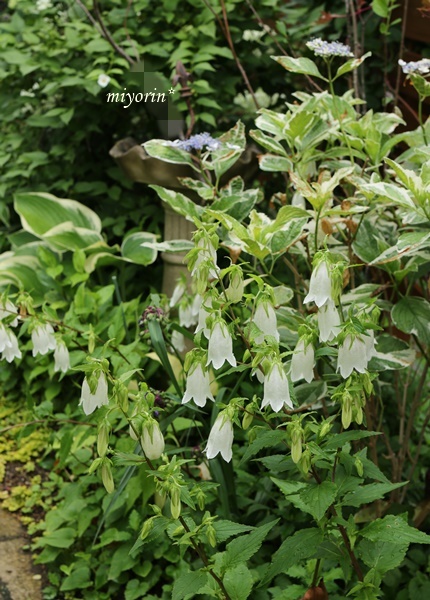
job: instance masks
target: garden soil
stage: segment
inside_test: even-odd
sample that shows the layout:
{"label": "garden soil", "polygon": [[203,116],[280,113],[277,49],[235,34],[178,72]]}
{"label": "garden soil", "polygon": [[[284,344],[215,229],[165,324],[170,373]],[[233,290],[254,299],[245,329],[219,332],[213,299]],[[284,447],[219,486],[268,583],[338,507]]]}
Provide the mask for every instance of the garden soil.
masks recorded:
{"label": "garden soil", "polygon": [[0,600],[42,600],[41,583],[41,575],[37,573],[32,563],[31,554],[22,548],[29,545],[29,539],[24,528],[16,517],[7,511],[0,508]]}

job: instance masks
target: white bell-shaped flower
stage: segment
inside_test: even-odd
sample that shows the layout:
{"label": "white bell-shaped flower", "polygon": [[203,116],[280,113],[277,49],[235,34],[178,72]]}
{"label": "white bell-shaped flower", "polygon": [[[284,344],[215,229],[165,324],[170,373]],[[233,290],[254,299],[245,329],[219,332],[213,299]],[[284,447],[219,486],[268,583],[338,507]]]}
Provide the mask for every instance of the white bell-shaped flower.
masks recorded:
{"label": "white bell-shaped flower", "polygon": [[103,405],[107,405],[109,401],[108,396],[108,386],[105,373],[100,372],[96,390],[94,394],[92,394],[86,378],[84,380],[81,392],[81,397],[79,405],[82,405],[85,414],[88,415],[94,412],[95,410]]}
{"label": "white bell-shaped flower", "polygon": [[54,372],[60,372],[66,373],[70,368],[70,359],[69,352],[66,345],[62,341],[58,342],[54,352],[54,362],[55,360],[54,368]]}
{"label": "white bell-shaped flower", "polygon": [[303,337],[297,343],[291,362],[291,379],[293,382],[301,379],[305,379],[309,383],[313,380],[314,376],[315,355],[313,346],[309,343],[306,347]]}
{"label": "white bell-shaped flower", "polygon": [[206,453],[208,459],[213,459],[219,452],[226,462],[230,462],[232,458],[232,447],[234,436],[233,424],[230,419],[226,418],[223,413],[219,414],[212,427],[209,436],[207,444]]}
{"label": "white bell-shaped flower", "polygon": [[6,337],[5,344],[1,356],[1,360],[5,359],[9,364],[16,358],[22,358],[22,354],[20,350],[18,345],[18,341],[14,333],[10,330],[6,330]]}
{"label": "white bell-shaped flower", "polygon": [[147,458],[151,460],[159,459],[164,451],[165,445],[164,438],[160,428],[158,422],[154,420],[146,424],[142,430],[141,443],[142,447]]}
{"label": "white bell-shaped flower", "polygon": [[191,369],[188,375],[186,385],[186,390],[182,400],[182,404],[186,403],[193,399],[196,405],[200,407],[205,407],[207,399],[215,401],[210,389],[210,385],[209,372],[203,369],[201,363],[197,363],[195,367]]}
{"label": "white bell-shaped flower", "polygon": [[366,352],[367,360],[370,361],[372,357],[376,355],[374,330],[368,330],[367,333],[368,335],[363,336],[363,340],[366,346]]}
{"label": "white bell-shaped flower", "polygon": [[275,412],[279,412],[285,404],[292,409],[293,407],[290,396],[289,385],[288,379],[281,362],[275,362],[266,376],[264,380],[264,389],[263,400],[261,406],[262,409],[269,404]]}
{"label": "white bell-shaped flower", "polygon": [[51,350],[55,350],[56,346],[56,340],[54,334],[54,330],[50,324],[46,324],[44,325],[37,325],[33,330],[31,334],[31,338],[33,345],[32,354],[34,358],[38,354],[45,355]]}
{"label": "white bell-shaped flower", "polygon": [[[0,305],[0,322],[5,318],[10,317],[15,314],[16,316],[18,311],[16,306],[8,299],[3,305]],[[8,325],[12,327],[17,327],[19,319],[17,315]]]}
{"label": "white bell-shaped flower", "polygon": [[188,300],[183,300],[179,306],[179,321],[181,326],[187,328],[192,326],[197,323],[197,316],[195,310],[194,310],[192,301]]}
{"label": "white bell-shaped flower", "polygon": [[305,304],[313,301],[320,308],[329,300],[333,301],[332,290],[332,283],[327,264],[325,260],[322,260],[314,269],[311,275],[309,287],[309,292],[304,300]]}
{"label": "white bell-shaped flower", "polygon": [[198,312],[198,323],[195,332],[196,333],[200,332],[198,331],[203,331],[203,334],[208,340],[210,335],[210,331],[206,324],[206,319],[212,314],[206,309],[212,307],[212,298],[208,297],[204,302],[202,302]]}
{"label": "white bell-shaped flower", "polygon": [[171,345],[176,351],[180,353],[184,351],[186,348],[185,339],[184,335],[180,332],[176,330],[172,330],[171,341]]}
{"label": "white bell-shaped flower", "polygon": [[264,336],[271,336],[275,338],[278,343],[280,338],[277,326],[277,320],[275,311],[273,305],[267,301],[263,301],[258,304],[253,317],[254,324],[263,332],[255,337],[255,342],[260,345],[264,340]]}
{"label": "white bell-shaped flower", "polygon": [[0,352],[4,351],[6,347],[10,347],[11,343],[9,338],[8,331],[0,321]]}
{"label": "white bell-shaped flower", "polygon": [[233,343],[232,338],[225,323],[217,320],[211,331],[208,346],[208,354],[207,367],[211,362],[215,370],[221,368],[226,361],[230,363],[231,366],[236,367],[236,359],[233,353]]}
{"label": "white bell-shaped flower", "polygon": [[333,300],[329,299],[324,305],[319,308],[317,316],[319,331],[319,340],[322,342],[331,342],[338,334],[341,323],[339,313]]}
{"label": "white bell-shaped flower", "polygon": [[215,248],[212,243],[209,239],[202,238],[197,242],[197,247],[200,250],[195,263],[191,272],[191,276],[195,276],[198,271],[200,266],[204,261],[208,260],[212,263],[212,267],[209,270],[209,275],[208,273],[210,279],[216,279],[218,276],[219,268],[216,263],[217,263],[217,254]]}
{"label": "white bell-shaped flower", "polygon": [[174,307],[181,299],[186,291],[187,287],[186,283],[183,279],[179,280],[174,289],[172,295],[170,299],[169,304],[170,307]]}
{"label": "white bell-shaped flower", "polygon": [[339,348],[338,356],[337,371],[340,371],[341,376],[345,379],[350,376],[354,369],[362,374],[366,371],[368,360],[366,343],[361,338],[350,335],[347,335],[343,343]]}
{"label": "white bell-shaped flower", "polygon": [[235,270],[230,274],[230,278],[229,285],[226,289],[225,292],[227,298],[230,302],[235,303],[240,302],[242,299],[244,291],[244,284],[243,275],[241,270]]}

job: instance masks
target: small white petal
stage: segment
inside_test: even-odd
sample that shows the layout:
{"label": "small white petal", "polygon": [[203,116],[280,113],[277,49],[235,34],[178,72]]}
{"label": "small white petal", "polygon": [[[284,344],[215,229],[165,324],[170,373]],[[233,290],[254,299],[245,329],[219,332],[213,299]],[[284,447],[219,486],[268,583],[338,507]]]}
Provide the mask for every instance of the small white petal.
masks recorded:
{"label": "small white petal", "polygon": [[278,412],[286,405],[293,409],[293,406],[290,396],[288,378],[281,364],[275,363],[269,372],[265,377],[264,382],[264,393],[261,408],[263,408],[268,405],[276,412]]}
{"label": "small white petal", "polygon": [[333,301],[332,292],[332,287],[331,278],[328,269],[327,264],[323,259],[313,271],[311,275],[309,287],[309,292],[304,300],[305,304],[314,301],[316,305],[320,308],[329,300]]}
{"label": "small white petal", "polygon": [[315,363],[315,358],[313,346],[310,343],[305,349],[304,340],[300,339],[298,342],[293,355],[291,363],[291,380],[294,382],[304,378],[309,384],[313,379],[314,375],[313,370]]}
{"label": "small white petal", "polygon": [[339,313],[333,301],[329,299],[324,305],[319,308],[317,317],[319,330],[319,337],[320,341],[325,342],[331,341],[339,334],[339,328],[341,324],[340,320]]}
{"label": "small white petal", "polygon": [[193,399],[196,405],[200,407],[205,407],[207,399],[214,401],[214,398],[210,389],[209,371],[204,371],[202,366],[199,362],[196,367],[188,374],[185,393],[182,400],[182,404],[186,403]]}
{"label": "small white petal", "polygon": [[232,447],[234,436],[233,423],[228,419],[224,420],[224,416],[221,413],[217,418],[213,425],[209,436],[206,450],[207,458],[212,460],[219,452],[226,462],[230,462],[232,458]]}

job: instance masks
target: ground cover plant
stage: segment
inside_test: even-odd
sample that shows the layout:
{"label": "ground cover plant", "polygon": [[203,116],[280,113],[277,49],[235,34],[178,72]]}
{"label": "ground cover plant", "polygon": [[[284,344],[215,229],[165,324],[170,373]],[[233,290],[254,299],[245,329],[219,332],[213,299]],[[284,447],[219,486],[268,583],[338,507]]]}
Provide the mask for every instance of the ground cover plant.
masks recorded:
{"label": "ground cover plant", "polygon": [[[193,176],[181,179],[188,193],[152,185],[160,200],[195,225],[194,240],[160,241],[150,232],[126,238],[120,248],[104,240],[99,216],[83,204],[44,193],[26,192],[15,196],[14,211],[22,229],[13,235],[11,249],[0,257],[1,298],[0,352],[7,369],[1,370],[4,447],[13,461],[24,460],[31,474],[37,449],[45,474],[34,471],[30,493],[17,486],[5,495],[6,505],[27,517],[39,561],[48,567],[46,598],[218,598],[222,599],[415,598],[428,594],[428,499],[424,490],[428,471],[429,351],[430,125],[421,121],[416,131],[396,133],[403,122],[400,114],[368,110],[345,82],[371,57],[354,55],[347,44],[314,38],[307,43],[308,57],[273,56],[275,66],[290,77],[311,77],[321,88],[315,92],[297,91],[281,109],[262,108],[248,132],[241,120],[219,137],[202,132],[181,140],[152,139],[143,145],[149,155],[167,164],[188,166]],[[119,269],[138,268],[149,278],[158,252],[173,252],[186,251],[190,279],[179,280],[170,300],[157,291],[142,298],[118,283]],[[262,176],[277,175],[270,185],[245,183],[241,176],[219,183],[252,141],[260,147],[259,165]],[[401,65],[421,102],[430,95],[427,60]],[[28,412],[21,427],[8,420],[25,393]],[[47,512],[42,520],[31,518],[35,503]],[[280,189],[268,196],[274,180]]]}

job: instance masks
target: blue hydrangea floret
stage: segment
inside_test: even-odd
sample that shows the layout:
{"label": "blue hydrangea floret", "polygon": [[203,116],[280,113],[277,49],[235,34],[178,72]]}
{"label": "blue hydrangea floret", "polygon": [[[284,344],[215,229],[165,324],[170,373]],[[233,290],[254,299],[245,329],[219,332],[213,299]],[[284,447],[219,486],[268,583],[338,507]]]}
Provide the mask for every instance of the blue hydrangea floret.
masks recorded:
{"label": "blue hydrangea floret", "polygon": [[317,55],[325,57],[337,56],[346,57],[352,57],[354,56],[349,46],[339,42],[329,42],[325,41],[320,38],[316,38],[311,40],[306,43],[306,46],[310,49]]}
{"label": "blue hydrangea floret", "polygon": [[403,73],[408,74],[416,74],[425,75],[430,73],[430,59],[425,58],[418,61],[413,61],[407,62],[400,59],[398,63],[402,69]]}
{"label": "blue hydrangea floret", "polygon": [[202,133],[193,135],[189,139],[185,140],[175,140],[172,144],[176,147],[183,150],[187,151],[196,150],[201,150],[205,148],[210,151],[219,149],[221,146],[221,142],[215,139],[207,132]]}

